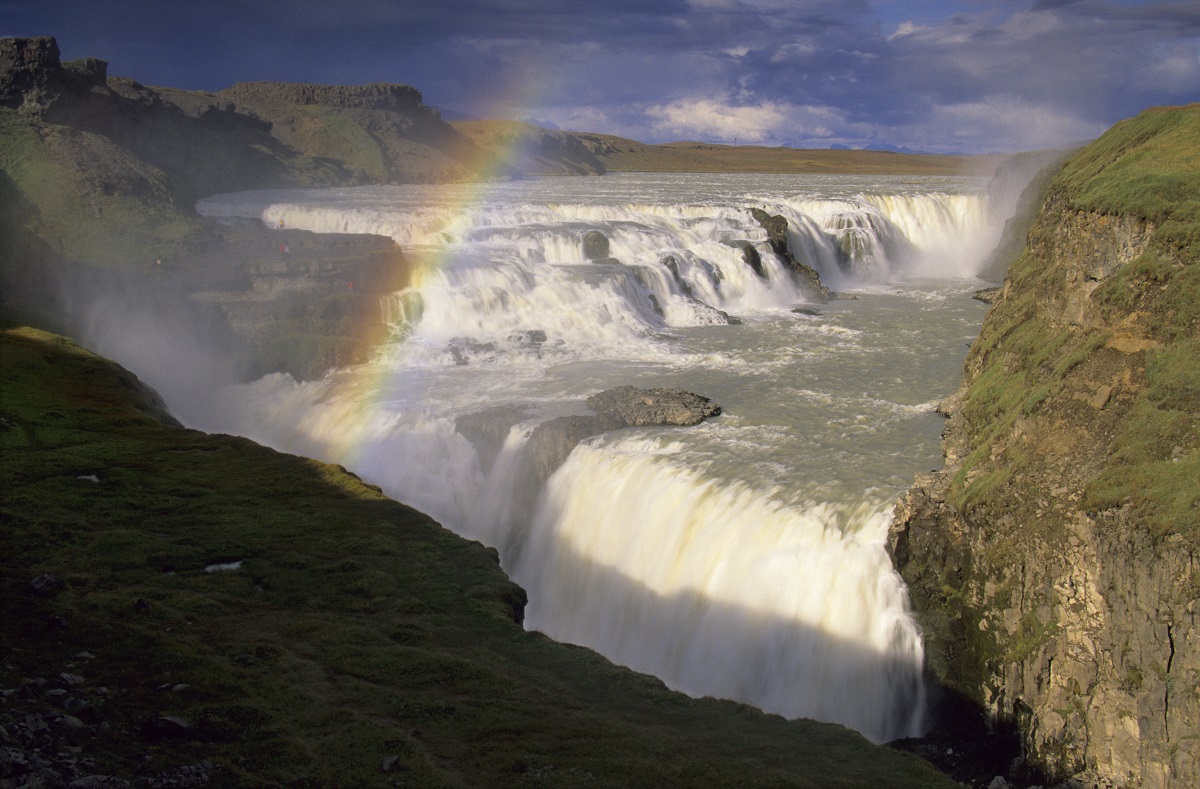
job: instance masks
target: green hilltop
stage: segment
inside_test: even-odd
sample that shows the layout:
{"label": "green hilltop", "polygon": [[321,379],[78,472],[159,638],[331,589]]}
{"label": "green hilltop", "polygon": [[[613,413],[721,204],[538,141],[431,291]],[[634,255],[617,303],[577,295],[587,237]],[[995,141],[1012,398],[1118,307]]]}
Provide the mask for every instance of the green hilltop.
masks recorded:
{"label": "green hilltop", "polygon": [[[1114,254],[1097,248],[1092,268],[1082,271],[1046,243],[1033,245],[1010,267],[1006,295],[992,312],[967,361],[974,382],[962,397],[965,416],[982,427],[955,479],[950,496],[964,505],[988,498],[998,488],[1023,475],[1036,478],[1036,459],[1048,453],[1020,451],[998,463],[996,450],[1022,421],[1079,420],[1069,412],[1104,386],[1111,400],[1102,408],[1082,411],[1090,420],[1113,422],[1104,450],[1086,486],[1088,506],[1095,515],[1128,502],[1134,516],[1155,534],[1181,533],[1200,542],[1200,519],[1196,515],[1200,461],[1194,442],[1200,428],[1200,178],[1200,105],[1154,109],[1121,123],[1070,158],[1047,188],[1038,239],[1057,233],[1070,245],[1072,232],[1083,243],[1084,228],[1073,229],[1068,214],[1083,215],[1122,238],[1126,248]],[[1138,372],[1126,381],[1120,375],[1127,365]],[[1086,304],[1074,297],[1086,292]]]}

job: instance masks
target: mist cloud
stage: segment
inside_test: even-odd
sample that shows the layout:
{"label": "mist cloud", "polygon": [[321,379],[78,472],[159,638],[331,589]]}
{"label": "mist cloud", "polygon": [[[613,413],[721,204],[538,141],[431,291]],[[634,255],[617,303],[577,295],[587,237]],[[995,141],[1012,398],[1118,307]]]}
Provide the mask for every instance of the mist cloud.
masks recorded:
{"label": "mist cloud", "polygon": [[1200,100],[1200,7],[1190,2],[1132,3],[1121,0],[1084,0],[989,4],[960,0],[916,4],[813,0],[559,0],[444,0],[435,4],[395,0],[217,2],[177,4],[116,0],[100,5],[80,0],[53,0],[37,3],[0,4],[0,35],[56,35],[66,58],[92,56],[110,59],[110,72],[153,84],[216,90],[242,79],[337,83],[400,82],[420,87],[428,103],[479,116],[539,117],[565,128],[621,134],[649,142],[688,139],[824,146],[833,141],[856,145],[880,141],[931,151],[1006,151],[1076,142],[1150,106]]}

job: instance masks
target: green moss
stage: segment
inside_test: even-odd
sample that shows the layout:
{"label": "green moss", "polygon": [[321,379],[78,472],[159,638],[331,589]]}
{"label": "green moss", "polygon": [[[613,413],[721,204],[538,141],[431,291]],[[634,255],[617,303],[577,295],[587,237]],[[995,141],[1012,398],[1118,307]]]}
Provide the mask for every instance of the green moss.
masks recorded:
{"label": "green moss", "polygon": [[1127,693],[1133,694],[1141,689],[1144,681],[1144,676],[1140,669],[1136,667],[1128,667],[1119,685],[1121,689]]}
{"label": "green moss", "polygon": [[[1115,381],[1111,368],[1094,362],[1113,340],[1113,331],[1126,331],[1160,348],[1147,353],[1144,381],[1136,377],[1118,393],[1119,419],[1105,436],[1107,458],[1087,483],[1084,505],[1097,516],[1107,509],[1129,506],[1134,520],[1155,535],[1179,533],[1200,542],[1195,489],[1195,437],[1200,426],[1200,353],[1196,338],[1200,330],[1200,105],[1152,110],[1120,124],[1070,158],[1047,190],[1051,196],[1041,220],[1047,227],[1064,218],[1063,208],[1131,217],[1152,223],[1154,230],[1147,250],[1105,279],[1090,297],[1106,327],[1063,325],[1058,296],[1068,286],[1066,268],[1045,246],[1033,245],[1011,268],[1008,296],[991,311],[967,361],[969,376],[962,408],[970,429],[968,450],[949,491],[949,501],[959,509],[993,500],[1013,479],[1041,479],[1051,446],[1017,454],[1011,445],[1002,453],[996,449],[1024,421],[1027,434],[1053,434],[1095,414],[1071,412],[1100,383]],[[1087,369],[1109,369],[1088,380]],[[1080,424],[1077,429],[1090,433],[1097,428]]]}
{"label": "green moss", "polygon": [[1034,612],[1026,612],[1020,620],[1017,631],[1005,644],[1004,660],[1010,663],[1023,661],[1033,656],[1053,638],[1059,629],[1056,622],[1042,622]]}
{"label": "green moss", "polygon": [[1047,383],[1036,387],[1026,396],[1021,406],[1021,412],[1023,416],[1028,417],[1032,416],[1036,411],[1041,403],[1055,391],[1056,387],[1052,384]]}
{"label": "green moss", "polygon": [[1092,353],[1102,347],[1108,342],[1110,335],[1107,331],[1093,331],[1085,333],[1080,333],[1078,342],[1072,343],[1073,347],[1071,351],[1058,360],[1054,366],[1052,379],[1061,379],[1090,357]]}
{"label": "green moss", "polygon": [[1057,185],[1071,195],[1073,207],[1108,214],[1128,214],[1159,224],[1170,222],[1175,223],[1168,236],[1172,238],[1195,237],[1193,228],[1200,219],[1200,172],[1195,165],[1200,159],[1200,103],[1184,107],[1150,109],[1133,118],[1121,122],[1069,160],[1057,179]]}

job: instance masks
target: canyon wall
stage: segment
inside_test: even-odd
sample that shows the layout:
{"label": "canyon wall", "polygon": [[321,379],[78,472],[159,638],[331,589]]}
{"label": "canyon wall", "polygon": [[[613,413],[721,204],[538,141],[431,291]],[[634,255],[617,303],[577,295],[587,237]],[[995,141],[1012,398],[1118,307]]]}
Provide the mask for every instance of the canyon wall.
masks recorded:
{"label": "canyon wall", "polygon": [[1072,777],[1105,786],[1190,787],[1200,785],[1200,334],[1200,105],[1150,110],[1119,125],[1072,156],[1045,189],[1023,253],[1011,267],[1000,294],[967,358],[963,386],[944,404],[946,468],[920,477],[898,506],[889,543],[925,630],[929,669],[946,687],[976,702],[996,726],[1015,725],[1027,763],[1053,781]]}

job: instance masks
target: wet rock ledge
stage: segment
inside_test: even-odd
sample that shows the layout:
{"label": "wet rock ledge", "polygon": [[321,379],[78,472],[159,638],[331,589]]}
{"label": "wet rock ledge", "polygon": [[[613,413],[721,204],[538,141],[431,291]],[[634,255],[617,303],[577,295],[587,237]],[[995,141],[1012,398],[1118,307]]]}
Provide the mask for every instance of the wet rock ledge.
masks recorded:
{"label": "wet rock ledge", "polygon": [[[529,454],[533,474],[543,482],[562,464],[580,441],[608,431],[629,427],[652,426],[692,426],[721,413],[721,407],[706,397],[679,389],[667,388],[642,389],[627,385],[608,389],[588,397],[586,402],[594,414],[562,416],[545,421],[532,430],[529,440]],[[509,430],[528,416],[519,406],[502,406],[494,409],[458,417],[455,428],[474,445],[484,467],[490,469]]]}

